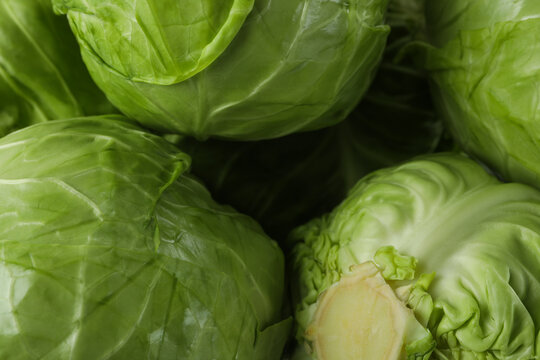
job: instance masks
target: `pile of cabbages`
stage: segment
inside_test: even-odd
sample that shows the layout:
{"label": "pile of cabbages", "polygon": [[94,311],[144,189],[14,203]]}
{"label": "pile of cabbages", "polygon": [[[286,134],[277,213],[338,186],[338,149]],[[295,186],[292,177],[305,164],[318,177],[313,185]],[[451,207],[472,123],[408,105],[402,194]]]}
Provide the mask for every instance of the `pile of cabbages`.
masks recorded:
{"label": "pile of cabbages", "polygon": [[540,0],[0,0],[0,360],[529,360],[540,359],[540,31]]}

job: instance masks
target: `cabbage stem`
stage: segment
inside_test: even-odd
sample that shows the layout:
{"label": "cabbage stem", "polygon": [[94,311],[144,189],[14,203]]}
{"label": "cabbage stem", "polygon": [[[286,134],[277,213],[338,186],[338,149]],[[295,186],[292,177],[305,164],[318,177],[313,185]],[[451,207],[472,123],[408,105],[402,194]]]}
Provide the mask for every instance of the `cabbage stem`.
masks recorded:
{"label": "cabbage stem", "polygon": [[396,295],[393,290],[386,282],[381,273],[374,263],[368,262],[354,268],[352,274],[345,276],[337,283],[326,291],[319,300],[314,322],[307,328],[306,337],[312,341],[314,351],[318,360],[364,360],[396,360],[405,358],[404,344],[408,321],[415,316]]}

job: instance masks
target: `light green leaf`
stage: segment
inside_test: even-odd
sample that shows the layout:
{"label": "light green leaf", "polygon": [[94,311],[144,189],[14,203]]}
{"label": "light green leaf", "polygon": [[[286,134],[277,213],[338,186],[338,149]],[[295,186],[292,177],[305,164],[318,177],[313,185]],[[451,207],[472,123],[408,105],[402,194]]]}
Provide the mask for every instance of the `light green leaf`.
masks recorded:
{"label": "light green leaf", "polygon": [[115,72],[128,79],[162,85],[168,85],[180,82],[195,75],[211,64],[228,46],[234,38],[252,9],[254,0],[222,0],[217,2],[212,0],[189,0],[185,1],[169,0],[150,0],[138,1],[118,0],[109,2],[74,0],[53,0],[56,12],[67,13],[76,36],[85,41],[85,49],[92,52],[101,59],[109,71]]}
{"label": "light green leaf", "polygon": [[306,0],[229,0],[222,2],[193,0],[187,1],[136,1],[116,0],[105,3],[97,0],[83,1],[53,0],[57,10],[66,13],[81,47],[83,58],[95,80],[113,103],[124,113],[147,127],[162,132],[188,134],[203,140],[211,136],[242,140],[274,138],[302,130],[312,130],[332,125],[344,119],[360,99],[371,82],[384,48],[389,28],[383,24],[387,0],[352,0],[348,1]]}
{"label": "light green leaf", "polygon": [[297,338],[306,342],[306,330],[316,314],[322,294],[354,271],[355,265],[371,261],[380,247],[393,246],[398,252],[417,259],[417,273],[424,274],[413,286],[407,301],[419,323],[427,327],[437,344],[432,359],[491,359],[510,360],[533,359],[540,354],[538,335],[540,331],[540,254],[540,192],[530,187],[519,184],[503,184],[470,159],[454,154],[438,154],[417,159],[392,168],[377,171],[359,181],[345,201],[330,214],[299,228],[293,235],[297,242],[291,258],[291,267],[294,271],[293,292],[296,306]]}
{"label": "light green leaf", "polygon": [[413,257],[400,254],[393,246],[385,246],[376,251],[374,257],[374,261],[382,270],[383,277],[387,280],[410,280],[414,279],[417,260]]}
{"label": "light green leaf", "polygon": [[427,13],[428,29],[433,47],[428,50],[424,63],[432,78],[434,98],[440,115],[445,119],[456,141],[470,154],[485,163],[505,180],[523,182],[539,188],[540,181],[540,90],[540,47],[537,34],[540,30],[540,2],[532,0],[508,1],[487,1],[483,0],[467,1],[441,1],[430,1]]}

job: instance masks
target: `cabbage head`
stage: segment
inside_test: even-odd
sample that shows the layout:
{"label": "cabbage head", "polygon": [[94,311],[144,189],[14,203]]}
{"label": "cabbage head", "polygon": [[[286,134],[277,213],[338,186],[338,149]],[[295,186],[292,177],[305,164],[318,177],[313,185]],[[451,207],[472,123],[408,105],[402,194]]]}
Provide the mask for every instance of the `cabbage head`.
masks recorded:
{"label": "cabbage head", "polygon": [[531,187],[515,183],[501,183],[476,163],[462,155],[441,153],[416,159],[402,165],[377,171],[359,181],[344,202],[331,213],[296,229],[292,236],[296,243],[291,260],[294,277],[293,293],[296,305],[297,337],[305,347],[303,358],[326,359],[367,359],[371,360],[420,359],[458,360],[469,359],[516,360],[537,359],[540,352],[540,193]]}
{"label": "cabbage head", "polygon": [[540,2],[536,0],[507,1],[503,0],[438,0],[427,2],[427,32],[434,47],[427,51],[426,66],[430,72],[433,83],[434,96],[441,115],[445,117],[453,135],[466,151],[486,163],[508,180],[517,181],[540,187],[540,52]]}
{"label": "cabbage head", "polygon": [[149,128],[162,132],[189,134],[201,139],[213,136],[246,140],[278,137],[301,130],[310,130],[328,126],[343,120],[356,104],[370,83],[383,50],[389,28],[383,24],[387,0],[147,0],[143,1],[121,0],[52,0],[57,12],[66,14],[81,47],[83,58],[94,79],[112,102],[124,113]]}
{"label": "cabbage head", "polygon": [[283,256],[276,244],[267,237],[253,220],[213,201],[205,188],[186,173],[191,159],[160,138],[146,133],[118,118],[102,117],[46,122],[15,132],[0,140],[0,359],[127,359],[278,359],[288,335],[289,321],[281,321],[284,281]]}
{"label": "cabbage head", "polygon": [[109,113],[113,112],[113,108],[89,76],[79,53],[79,48],[66,20],[55,15],[50,0],[0,0],[0,137],[15,129],[43,121]]}

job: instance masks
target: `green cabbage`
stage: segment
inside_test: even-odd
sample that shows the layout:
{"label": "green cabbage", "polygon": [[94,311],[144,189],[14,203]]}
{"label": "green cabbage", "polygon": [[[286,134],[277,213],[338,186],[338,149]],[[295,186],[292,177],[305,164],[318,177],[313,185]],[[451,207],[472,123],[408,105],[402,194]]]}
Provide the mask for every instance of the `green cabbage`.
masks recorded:
{"label": "green cabbage", "polygon": [[278,359],[289,334],[289,320],[281,321],[284,292],[283,254],[276,244],[267,237],[253,220],[213,201],[205,188],[186,173],[191,159],[160,138],[144,132],[119,118],[101,117],[46,122],[15,132],[0,140],[0,359],[233,359]]}
{"label": "green cabbage", "polygon": [[496,359],[513,360],[536,359],[540,353],[540,192],[530,187],[517,183],[502,184],[473,161],[460,155],[440,154],[422,157],[396,167],[380,170],[362,179],[351,191],[347,199],[331,213],[296,229],[292,237],[296,243],[291,260],[294,279],[293,290],[296,307],[297,337],[317,359],[349,359],[351,355],[372,360],[415,359]]}
{"label": "green cabbage", "polygon": [[50,0],[0,0],[0,137],[15,129],[48,120],[69,118],[78,116],[102,114],[113,112],[113,108],[91,79],[80,57],[78,45],[69,28],[67,21],[54,15]]}
{"label": "green cabbage", "polygon": [[445,117],[449,127],[456,139],[466,151],[486,163],[508,180],[523,182],[538,187],[540,183],[540,151],[538,146],[540,139],[540,43],[538,36],[540,29],[540,2],[536,0],[507,1],[503,0],[490,1],[484,0],[439,0],[428,2],[427,13],[428,34],[435,48],[428,49],[425,61],[426,68],[430,71],[433,84],[435,99],[441,115]]}
{"label": "green cabbage", "polygon": [[311,130],[331,125],[344,119],[357,103],[370,83],[384,47],[389,28],[383,24],[387,0],[192,0],[180,2],[176,0],[114,0],[106,2],[95,0],[53,0],[56,11],[66,14],[82,49],[83,58],[94,79],[109,98],[122,112],[149,128],[163,132],[189,134],[202,139],[213,136],[246,140],[278,137],[301,130]]}

